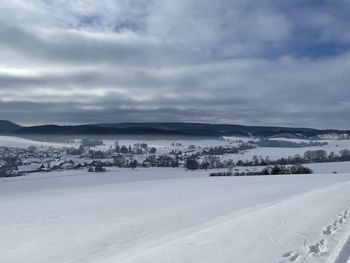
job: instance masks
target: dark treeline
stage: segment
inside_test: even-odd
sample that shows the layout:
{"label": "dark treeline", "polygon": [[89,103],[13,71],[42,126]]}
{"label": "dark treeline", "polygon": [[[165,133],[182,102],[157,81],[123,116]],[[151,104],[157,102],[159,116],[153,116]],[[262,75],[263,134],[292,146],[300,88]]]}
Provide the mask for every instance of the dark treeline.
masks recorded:
{"label": "dark treeline", "polygon": [[[250,166],[264,166],[287,165],[297,165],[310,163],[333,162],[337,162],[350,161],[350,150],[342,150],[338,155],[333,152],[328,154],[325,150],[316,150],[314,151],[306,151],[303,156],[299,155],[296,155],[292,157],[276,159],[277,160],[271,160],[268,156],[264,158],[256,156],[254,156],[252,160],[248,160],[244,161],[240,160],[235,162],[232,159],[222,160],[219,155],[212,155],[205,152],[199,153],[198,151],[191,154],[185,154],[181,151],[172,151],[171,153],[159,155],[150,155],[143,159],[129,158],[123,153],[113,156],[114,160],[114,165],[120,167],[136,168],[137,167],[183,167],[189,170],[204,169],[217,169],[238,167],[243,166],[243,167]],[[217,150],[209,150],[210,153]]]}
{"label": "dark treeline", "polygon": [[217,155],[232,154],[236,154],[243,151],[252,149],[256,148],[256,146],[254,142],[251,142],[247,143],[241,143],[237,146],[222,146],[210,147],[204,148],[202,154],[205,155]]}
{"label": "dark treeline", "polygon": [[334,162],[339,162],[350,161],[350,150],[345,149],[341,150],[339,154],[335,154],[333,151],[328,154],[326,150],[310,150],[305,152],[302,156],[298,154],[287,158],[281,158],[274,160],[270,160],[269,157],[261,158],[254,155],[253,160],[248,161],[244,161],[240,160],[235,163],[236,166],[255,166],[278,165],[289,165],[304,164],[311,163]]}
{"label": "dark treeline", "polygon": [[297,165],[311,163],[334,162],[339,162],[350,161],[350,150],[341,150],[339,154],[335,154],[333,151],[328,154],[326,150],[310,150],[305,152],[303,156],[298,154],[292,157],[276,159],[277,160],[271,160],[268,156],[264,158],[256,156],[254,156],[252,160],[240,160],[236,162],[230,159],[226,160],[222,160],[217,156],[204,156],[203,160],[198,160],[198,156],[194,155],[186,158],[185,167],[190,170],[197,169],[208,169],[227,168],[231,168],[235,166],[264,166],[287,165]]}
{"label": "dark treeline", "polygon": [[260,147],[273,147],[292,148],[300,148],[318,146],[324,146],[329,144],[326,142],[313,141],[307,142],[300,142],[286,141],[272,140],[266,139],[262,139],[256,142],[256,144]]}
{"label": "dark treeline", "polygon": [[250,172],[234,172],[230,171],[216,172],[210,173],[210,176],[250,176],[269,175],[278,175],[299,174],[311,174],[314,172],[309,168],[305,167],[301,165],[297,165],[289,166],[290,167],[279,165],[274,165],[276,166],[271,166],[267,167],[260,171]]}

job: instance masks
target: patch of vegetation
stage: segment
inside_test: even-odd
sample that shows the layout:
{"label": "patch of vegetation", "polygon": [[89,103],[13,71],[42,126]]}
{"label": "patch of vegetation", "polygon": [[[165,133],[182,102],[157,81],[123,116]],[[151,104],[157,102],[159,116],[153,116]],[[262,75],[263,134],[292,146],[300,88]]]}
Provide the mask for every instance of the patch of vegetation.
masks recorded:
{"label": "patch of vegetation", "polygon": [[251,176],[272,175],[280,175],[301,174],[311,174],[314,172],[310,169],[301,165],[286,166],[276,165],[274,166],[270,166],[265,168],[261,171],[253,172],[234,172],[230,171],[214,172],[209,174],[209,176],[213,177],[228,176]]}

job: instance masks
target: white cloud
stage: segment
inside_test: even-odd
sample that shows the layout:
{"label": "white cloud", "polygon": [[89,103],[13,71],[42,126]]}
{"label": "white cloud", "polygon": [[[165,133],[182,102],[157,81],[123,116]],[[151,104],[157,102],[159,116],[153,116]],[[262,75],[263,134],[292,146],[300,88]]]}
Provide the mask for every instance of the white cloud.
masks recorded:
{"label": "white cloud", "polygon": [[[5,1],[0,2],[0,58],[2,62],[0,69],[0,118],[12,119],[23,122],[23,118],[72,122],[99,122],[100,117],[110,121],[168,121],[179,120],[192,121],[239,122],[247,124],[296,125],[323,127],[329,126],[346,127],[342,120],[350,109],[347,102],[350,65],[350,57],[346,49],[330,57],[308,57],[308,53],[297,54],[304,46],[332,40],[330,45],[347,44],[349,22],[343,14],[347,9],[340,10],[340,1],[322,6],[308,5],[301,9],[302,1],[286,1],[283,6],[276,0],[258,2],[251,0],[210,0],[147,1],[77,0],[73,1],[25,0]],[[49,101],[56,106],[50,111],[44,111],[36,117],[38,108],[46,106]],[[339,10],[339,16],[335,14],[334,10]],[[67,101],[72,104],[68,108]]]}

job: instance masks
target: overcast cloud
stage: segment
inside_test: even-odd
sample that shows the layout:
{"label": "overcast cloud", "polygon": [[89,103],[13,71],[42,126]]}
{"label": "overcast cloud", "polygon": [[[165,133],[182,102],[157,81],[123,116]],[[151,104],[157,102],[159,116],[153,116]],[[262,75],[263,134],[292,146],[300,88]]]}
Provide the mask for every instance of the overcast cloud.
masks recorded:
{"label": "overcast cloud", "polygon": [[350,129],[350,0],[344,0],[266,0],[262,1],[250,0],[128,0],[1,0],[0,8],[0,119],[8,119],[22,124],[123,122],[130,121],[173,121],[231,123],[255,125],[276,125]]}

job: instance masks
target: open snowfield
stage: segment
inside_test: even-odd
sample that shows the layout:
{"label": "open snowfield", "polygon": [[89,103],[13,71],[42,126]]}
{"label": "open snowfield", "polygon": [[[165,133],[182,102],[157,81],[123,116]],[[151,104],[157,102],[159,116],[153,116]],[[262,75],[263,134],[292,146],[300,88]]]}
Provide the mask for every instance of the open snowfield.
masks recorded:
{"label": "open snowfield", "polygon": [[[108,149],[111,145],[112,147],[117,140],[120,145],[133,145],[137,143],[141,143],[146,142],[151,146],[159,148],[166,147],[170,147],[172,142],[176,143],[180,143],[186,148],[190,145],[195,145],[204,147],[207,146],[215,146],[226,145],[229,143],[222,139],[215,139],[197,138],[190,137],[183,139],[176,138],[172,139],[159,138],[135,136],[135,138],[131,139],[129,137],[113,136],[106,136],[103,139],[104,146],[95,146],[96,149]],[[80,143],[81,137],[72,137],[68,136],[60,138],[56,140],[54,136],[48,136],[41,138],[37,136],[33,138],[25,138],[13,136],[0,136],[0,146],[14,147],[18,147],[25,148],[31,146],[45,146],[58,147],[79,147]],[[249,140],[246,138],[235,137],[239,139],[245,141]],[[50,137],[51,143],[46,139]],[[97,138],[100,136],[92,136]],[[63,142],[57,142],[61,140]]]}
{"label": "open snowfield", "polygon": [[275,160],[283,157],[286,158],[298,154],[302,156],[306,151],[310,150],[312,151],[321,149],[326,151],[329,153],[333,151],[338,154],[341,150],[346,149],[350,149],[350,140],[344,140],[342,141],[325,141],[329,145],[321,146],[305,147],[301,148],[273,147],[259,147],[255,149],[249,150],[243,155],[237,154],[229,156],[234,160],[252,160],[253,156],[259,156],[264,157],[269,156],[271,160]]}
{"label": "open snowfield", "polygon": [[[235,161],[241,160],[245,161],[246,160],[252,160],[254,155],[256,156],[264,158],[268,156],[270,160],[275,160],[283,157],[286,158],[298,154],[302,156],[307,151],[313,151],[322,149],[328,152],[326,153],[334,152],[337,154],[344,149],[350,149],[350,140],[344,140],[340,141],[334,140],[327,140],[326,142],[329,144],[324,146],[303,147],[299,148],[279,147],[259,147],[254,149],[248,150],[243,154],[227,154],[224,159],[231,159]],[[304,140],[296,140],[296,142],[302,141]]]}
{"label": "open snowfield", "polygon": [[[350,162],[326,162],[322,163],[309,163],[302,165],[311,169],[312,169],[313,173],[318,174],[322,174],[343,173],[349,173],[350,175]],[[263,170],[263,169],[268,166],[242,166],[240,167],[236,167],[235,166],[234,171],[241,172],[257,172]],[[213,169],[213,171],[223,171],[227,171],[227,169]]]}
{"label": "open snowfield", "polygon": [[[88,173],[84,170],[43,173],[37,173],[15,178],[0,178],[0,263],[7,263],[67,263],[113,263],[150,262],[154,263],[175,262],[262,263],[307,262],[348,263],[350,254],[350,162],[334,163],[313,163],[304,165],[314,170],[314,175],[238,177],[208,177],[210,171],[185,172],[183,168],[168,168],[120,169],[115,167],[104,173]],[[241,154],[227,154],[223,158],[250,160],[255,156],[269,156],[273,159],[301,154],[308,150],[324,149],[328,152],[350,148],[350,141],[328,141],[328,145],[320,147],[294,148],[256,148]],[[131,145],[144,142],[157,148],[158,153],[168,152],[173,149],[172,142],[181,143],[180,148],[187,149],[192,143],[198,147],[228,145],[228,141],[217,139],[177,139],[173,140],[161,139],[155,140],[127,139],[118,139],[121,145]],[[0,146],[19,147],[79,147],[79,139],[72,140],[71,143],[39,141],[14,137],[0,136]],[[97,146],[96,149],[107,149],[114,144],[115,139],[106,139],[103,146]],[[236,167],[241,171],[262,169],[262,167]],[[240,139],[232,137],[231,142]]]}
{"label": "open snowfield", "polygon": [[72,144],[66,143],[52,142],[33,140],[19,137],[11,136],[1,136],[0,134],[0,146],[9,147],[13,147],[26,148],[31,146],[42,147],[54,147],[58,148],[65,147],[70,147],[77,146],[76,144],[70,143]]}
{"label": "open snowfield", "polygon": [[206,171],[186,172],[181,169],[159,169],[148,168],[135,171],[122,169],[102,174],[92,174],[81,171],[44,174],[33,174],[29,176],[0,180],[0,263],[26,262],[30,263],[47,262],[102,262],[177,262],[327,262],[346,263],[350,253],[350,174],[293,176],[243,177],[211,178]]}

